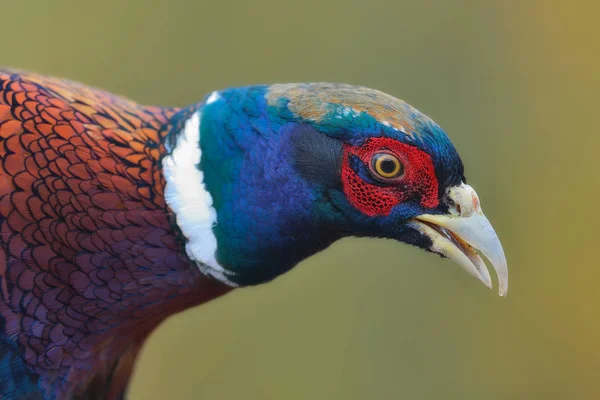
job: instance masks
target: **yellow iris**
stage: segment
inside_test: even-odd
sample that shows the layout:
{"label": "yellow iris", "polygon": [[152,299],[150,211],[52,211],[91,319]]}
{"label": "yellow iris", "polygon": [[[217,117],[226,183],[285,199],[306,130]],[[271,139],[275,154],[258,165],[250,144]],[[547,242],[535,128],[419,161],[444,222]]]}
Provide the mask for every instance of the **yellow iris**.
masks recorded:
{"label": "yellow iris", "polygon": [[399,159],[395,156],[391,154],[387,153],[378,153],[373,158],[373,168],[376,174],[385,179],[392,179],[397,177],[401,175],[403,168],[402,164]]}

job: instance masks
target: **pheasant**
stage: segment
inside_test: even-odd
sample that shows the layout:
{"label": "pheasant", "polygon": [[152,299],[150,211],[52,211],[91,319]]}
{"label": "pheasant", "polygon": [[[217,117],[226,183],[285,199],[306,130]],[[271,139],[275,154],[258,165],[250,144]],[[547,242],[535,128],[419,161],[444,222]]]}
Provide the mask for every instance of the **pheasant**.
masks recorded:
{"label": "pheasant", "polygon": [[391,238],[449,258],[491,289],[492,280],[481,255],[487,257],[497,274],[499,295],[506,295],[508,285],[507,263],[498,237],[482,212],[477,193],[466,182],[462,161],[448,137],[432,120],[406,103],[380,91],[351,85],[322,83],[260,85],[214,91],[197,104],[182,109],[140,106],[130,100],[73,82],[20,71],[0,70],[0,399],[123,399],[138,351],[150,332],[169,315],[214,299],[236,288],[269,282],[313,254],[346,236]]}

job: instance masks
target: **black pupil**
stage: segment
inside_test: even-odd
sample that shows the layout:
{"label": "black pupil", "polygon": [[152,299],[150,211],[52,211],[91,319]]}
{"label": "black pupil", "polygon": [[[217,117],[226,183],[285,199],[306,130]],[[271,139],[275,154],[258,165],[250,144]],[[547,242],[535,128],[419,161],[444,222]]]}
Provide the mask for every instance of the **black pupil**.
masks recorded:
{"label": "black pupil", "polygon": [[396,164],[394,160],[386,159],[388,160],[383,160],[380,165],[382,172],[386,174],[390,174],[394,172],[396,168]]}

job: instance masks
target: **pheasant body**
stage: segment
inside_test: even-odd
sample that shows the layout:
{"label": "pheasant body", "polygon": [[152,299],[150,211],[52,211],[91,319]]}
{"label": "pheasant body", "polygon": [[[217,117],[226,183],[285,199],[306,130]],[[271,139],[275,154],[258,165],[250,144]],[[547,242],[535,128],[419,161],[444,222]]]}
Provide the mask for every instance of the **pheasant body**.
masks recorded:
{"label": "pheasant body", "polygon": [[490,288],[492,282],[478,251],[487,256],[498,273],[501,294],[507,293],[506,261],[496,235],[481,211],[477,195],[465,182],[462,162],[448,137],[434,122],[406,103],[375,90],[340,84],[310,84],[260,85],[212,92],[203,102],[183,109],[141,106],[126,99],[72,82],[27,73],[0,70],[0,399],[114,399],[123,397],[137,354],[147,335],[169,315],[227,293],[234,287],[266,283],[344,236],[387,237],[451,258]]}
{"label": "pheasant body", "polygon": [[[227,287],[206,278],[180,250],[181,235],[173,226],[164,198],[164,179],[159,167],[165,149],[162,141],[171,127],[170,120],[178,110],[142,107],[124,99],[79,85],[33,75],[2,72],[0,78],[0,220],[1,239],[0,292],[1,349],[7,349],[0,361],[0,382],[15,380],[13,384],[0,387],[1,398],[39,392],[50,398],[85,394],[90,383],[98,394],[111,385],[114,371],[129,369],[145,336],[169,314],[227,291]],[[124,388],[117,381],[112,396]]]}

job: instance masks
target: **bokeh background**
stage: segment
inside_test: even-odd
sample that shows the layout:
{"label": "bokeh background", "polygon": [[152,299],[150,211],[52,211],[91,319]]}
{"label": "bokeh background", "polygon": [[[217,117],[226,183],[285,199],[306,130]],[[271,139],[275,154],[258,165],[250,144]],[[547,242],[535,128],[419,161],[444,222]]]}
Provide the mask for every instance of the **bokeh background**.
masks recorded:
{"label": "bokeh background", "polygon": [[316,255],[270,285],[237,291],[223,298],[172,317],[152,335],[141,355],[130,391],[130,399],[600,399],[600,259],[598,242],[600,178],[598,163],[599,136],[600,7],[596,1],[433,0],[257,1],[239,2],[195,0],[1,1],[0,64],[70,78],[122,94],[143,103],[180,106],[195,102],[210,90],[243,84],[298,81],[337,81],[372,86],[404,99],[431,116],[448,132],[464,159],[468,181],[475,186],[505,248],[510,268],[510,292],[505,300],[488,291],[451,262],[390,241],[347,239]]}

